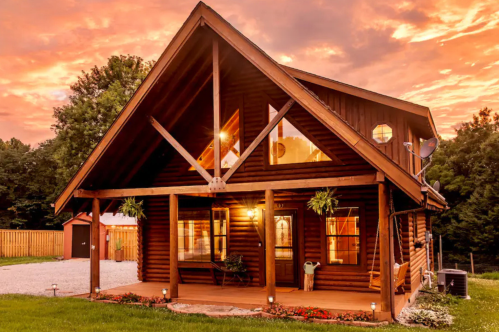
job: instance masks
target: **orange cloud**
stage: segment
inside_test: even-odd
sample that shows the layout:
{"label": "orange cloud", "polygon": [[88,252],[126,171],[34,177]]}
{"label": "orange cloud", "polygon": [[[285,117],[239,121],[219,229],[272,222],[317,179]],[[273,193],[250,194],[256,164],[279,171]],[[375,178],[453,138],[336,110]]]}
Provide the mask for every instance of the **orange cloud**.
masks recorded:
{"label": "orange cloud", "polygon": [[[463,0],[379,1],[357,0],[348,1],[314,1],[214,0],[207,2],[231,23],[277,60],[292,66],[388,95],[405,99],[431,107],[440,133],[447,137],[453,135],[453,128],[462,121],[470,119],[472,113],[485,106],[499,110],[499,49],[497,37],[499,33],[499,4],[496,0],[480,1]],[[68,101],[69,86],[82,71],[104,63],[109,56],[117,54],[135,54],[148,60],[157,59],[198,1],[144,0],[101,0],[85,1],[63,0],[2,0],[0,4],[0,138],[7,139],[14,136],[33,144],[51,137],[52,108]]]}

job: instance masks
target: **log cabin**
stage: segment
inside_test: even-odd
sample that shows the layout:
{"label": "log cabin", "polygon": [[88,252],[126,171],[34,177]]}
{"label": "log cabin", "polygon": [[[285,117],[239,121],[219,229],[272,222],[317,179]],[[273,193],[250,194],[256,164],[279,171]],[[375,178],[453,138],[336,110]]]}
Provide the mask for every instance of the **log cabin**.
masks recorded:
{"label": "log cabin", "polygon": [[[395,314],[395,282],[403,287],[406,301],[417,293],[425,272],[433,269],[433,246],[427,235],[431,230],[430,215],[446,209],[445,199],[425,183],[422,173],[422,160],[407,151],[403,143],[410,142],[414,153],[419,155],[422,142],[438,136],[429,108],[369,91],[279,64],[209,7],[200,1],[97,146],[57,199],[55,206],[56,212],[93,212],[92,242],[99,252],[99,216],[104,212],[116,211],[123,197],[134,197],[144,201],[146,218],[138,221],[138,275],[140,281],[169,283],[169,297],[182,299],[180,284],[211,284],[220,282],[221,275],[210,271],[211,264],[222,265],[225,258],[234,253],[242,254],[250,279],[250,287],[265,287],[260,296],[266,301],[271,295],[275,300],[280,287],[304,289],[303,264],[308,261],[321,262],[315,273],[314,292],[321,291],[325,299],[329,292],[342,292],[342,299],[358,293],[375,294],[387,320]],[[340,203],[333,216],[321,218],[306,205],[315,192],[324,188],[335,188]],[[91,256],[91,293],[99,284],[100,272],[97,254]],[[394,264],[409,263],[400,277],[394,271]]]}

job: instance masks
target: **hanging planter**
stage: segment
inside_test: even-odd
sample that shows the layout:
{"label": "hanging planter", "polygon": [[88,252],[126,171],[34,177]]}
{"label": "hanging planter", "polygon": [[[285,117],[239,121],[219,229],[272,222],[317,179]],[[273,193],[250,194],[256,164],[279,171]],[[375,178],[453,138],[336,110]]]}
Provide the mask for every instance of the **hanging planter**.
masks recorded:
{"label": "hanging planter", "polygon": [[135,197],[128,197],[123,200],[123,202],[119,208],[119,212],[128,217],[135,218],[135,220],[143,219],[147,219],[146,218],[143,207],[143,201],[137,202],[136,203]]}
{"label": "hanging planter", "polygon": [[337,189],[335,187],[334,189],[326,188],[325,190],[321,190],[316,192],[314,196],[309,200],[307,204],[308,208],[313,210],[320,218],[323,214],[329,216],[333,214],[338,205],[338,196],[334,196]]}

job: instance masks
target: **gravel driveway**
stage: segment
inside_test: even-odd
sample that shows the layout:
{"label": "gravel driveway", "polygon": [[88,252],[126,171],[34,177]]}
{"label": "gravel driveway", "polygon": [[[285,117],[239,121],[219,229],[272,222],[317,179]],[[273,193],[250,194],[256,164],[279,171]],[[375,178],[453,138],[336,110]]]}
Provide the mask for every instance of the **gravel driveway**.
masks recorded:
{"label": "gravel driveway", "polygon": [[[78,259],[53,262],[39,263],[5,266],[0,267],[0,294],[11,293],[42,295],[54,295],[51,290],[47,291],[53,283],[57,284],[59,289],[58,296],[71,296],[79,294],[88,293],[90,286],[90,261],[87,259]],[[139,282],[137,278],[137,262],[118,262],[107,260],[101,260],[100,265],[100,273],[101,277],[100,281],[102,289],[107,289]]]}

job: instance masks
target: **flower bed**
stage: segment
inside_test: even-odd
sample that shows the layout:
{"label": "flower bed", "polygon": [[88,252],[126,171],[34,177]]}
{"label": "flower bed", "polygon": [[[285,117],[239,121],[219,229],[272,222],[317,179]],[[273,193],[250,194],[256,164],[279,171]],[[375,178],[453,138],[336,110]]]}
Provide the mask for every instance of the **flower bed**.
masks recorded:
{"label": "flower bed", "polygon": [[377,326],[386,325],[388,322],[372,322],[372,315],[363,311],[355,312],[346,312],[338,314],[333,314],[326,310],[314,307],[284,307],[278,304],[263,309],[262,316],[268,318],[286,318],[306,321],[306,320],[322,324],[338,324],[364,326]]}
{"label": "flower bed", "polygon": [[121,295],[99,294],[96,298],[97,301],[101,301],[105,303],[125,304],[134,305],[142,305],[150,307],[166,307],[166,305],[170,300],[158,297],[143,297],[139,295],[129,292],[131,293],[126,293]]}

